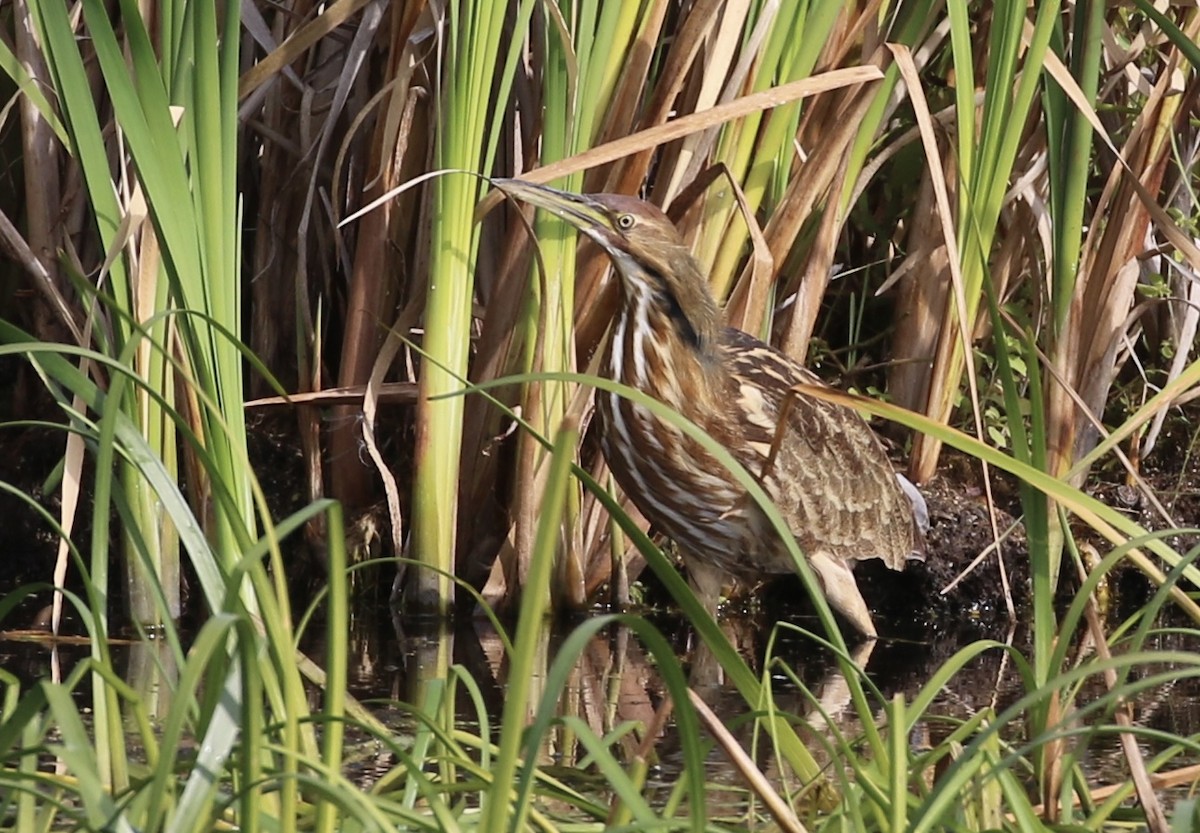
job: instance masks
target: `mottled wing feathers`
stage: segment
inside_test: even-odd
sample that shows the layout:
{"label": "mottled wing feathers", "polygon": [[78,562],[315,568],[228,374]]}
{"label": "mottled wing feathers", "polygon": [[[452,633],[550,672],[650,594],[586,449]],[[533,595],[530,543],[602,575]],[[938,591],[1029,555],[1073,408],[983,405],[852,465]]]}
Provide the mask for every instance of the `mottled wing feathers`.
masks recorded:
{"label": "mottled wing feathers", "polygon": [[[876,436],[860,415],[850,409],[788,391],[796,384],[821,384],[817,377],[779,351],[731,327],[723,333],[722,345],[727,355],[736,405],[745,411],[745,449],[752,449],[757,459],[742,461],[752,473],[766,474],[764,483],[807,553],[821,550],[841,559],[882,558],[892,569],[902,569],[909,554],[922,549],[914,525],[912,509]],[[784,436],[776,437],[775,426],[784,407],[788,412]]]}

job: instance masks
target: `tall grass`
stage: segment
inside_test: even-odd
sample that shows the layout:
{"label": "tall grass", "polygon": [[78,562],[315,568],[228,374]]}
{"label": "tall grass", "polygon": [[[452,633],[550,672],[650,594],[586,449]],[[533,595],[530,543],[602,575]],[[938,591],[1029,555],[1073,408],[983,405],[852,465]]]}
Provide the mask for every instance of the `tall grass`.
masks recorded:
{"label": "tall grass", "polygon": [[[702,743],[679,664],[652,627],[630,618],[660,668],[684,743],[685,773],[662,807],[644,799],[652,732],[622,759],[617,736],[561,716],[606,782],[607,796],[584,795],[538,764],[572,661],[607,620],[587,622],[548,661],[542,620],[550,607],[581,607],[647,564],[695,626],[787,771],[797,793],[769,803],[776,823],[865,830],[984,829],[1109,824],[1132,791],[1145,824],[1164,829],[1153,773],[1194,744],[1135,726],[1125,700],[1194,673],[1191,654],[1151,650],[1155,616],[1170,602],[1196,619],[1194,553],[1182,553],[1079,488],[1089,467],[1160,420],[1197,385],[1188,284],[1197,269],[1194,134],[1185,103],[1195,94],[1196,18],[1187,11],[1011,3],[847,7],[836,3],[337,3],[326,6],[167,2],[152,10],[83,0],[76,6],[18,3],[1,10],[0,63],[22,105],[0,115],[19,136],[23,201],[0,195],[0,233],[37,293],[35,304],[0,304],[0,355],[25,362],[61,415],[67,464],[62,506],[84,496],[92,539],[78,547],[69,510],[52,522],[87,591],[67,598],[89,637],[90,659],[63,677],[26,686],[9,674],[0,708],[0,816],[24,830],[66,825],[110,829],[573,828],[704,829]],[[732,320],[803,357],[813,334],[842,307],[876,308],[869,294],[887,285],[895,328],[860,314],[854,327],[890,341],[889,390],[903,408],[855,400],[850,404],[913,429],[910,468],[919,480],[934,475],[943,444],[1019,479],[1033,595],[1028,649],[982,641],[963,647],[911,697],[878,692],[855,664],[799,551],[793,553],[826,635],[807,635],[834,653],[859,729],[819,733],[778,709],[775,676],[802,678],[769,655],[760,676],[744,663],[608,480],[585,429],[588,392],[613,385],[586,375],[615,305],[605,262],[544,216],[529,230],[511,208],[475,220],[486,174],[550,178],[577,190],[639,191],[667,207],[697,252]],[[313,495],[327,491],[359,514],[378,496],[359,441],[401,470],[389,497],[398,551],[411,520],[410,608],[448,612],[464,585],[520,611],[508,652],[510,693],[494,736],[454,725],[460,694],[488,721],[479,682],[442,652],[410,712],[418,729],[403,741],[346,694],[348,593],[339,504],[320,501],[276,524],[251,473],[243,404],[246,367],[268,388],[272,376],[318,389],[329,371],[344,385],[327,448],[315,430],[319,391],[298,415]],[[325,528],[325,674],[297,653],[281,537]],[[128,619],[162,637],[167,704],[124,682],[113,660],[112,540],[133,588]],[[954,723],[936,713],[936,692],[986,652],[1005,652],[1022,677],[1017,701]],[[1117,565],[1134,565],[1159,589],[1127,623],[1105,623],[1091,594]],[[396,758],[368,791],[343,775],[344,732],[363,730]],[[1119,739],[1132,785],[1098,795],[1079,764],[1106,734]],[[195,635],[177,633],[179,574],[194,573],[208,617]],[[978,404],[986,382],[1003,407],[1008,449],[989,446]],[[867,65],[881,67],[802,101],[794,82]],[[1132,357],[1148,370],[1140,393],[1110,402],[1110,387]],[[438,171],[366,218],[343,226],[340,219],[428,170]],[[925,719],[947,728],[928,750],[907,743]],[[664,141],[656,130],[696,112],[695,130]],[[1054,605],[1065,572],[1083,588],[1065,610]],[[1096,566],[1081,557],[1085,537],[1108,542]],[[823,772],[808,745],[823,745],[837,763]],[[875,362],[887,357],[871,343],[844,346]],[[0,601],[0,622],[33,590]],[[355,394],[371,400],[360,435]],[[389,406],[380,380],[403,383]],[[79,489],[86,449],[95,479]],[[87,690],[91,724],[71,695]]]}
{"label": "tall grass", "polygon": [[[92,83],[64,7],[37,5],[33,22],[46,49],[46,60],[86,187],[103,262],[96,298],[83,297],[105,317],[93,323],[93,335],[110,356],[119,357],[136,378],[148,379],[149,388],[127,387],[117,377],[113,386],[126,397],[124,408],[169,470],[175,468],[176,432],[167,410],[175,407],[176,367],[169,359],[178,352],[186,376],[212,400],[210,408],[195,401],[179,403],[179,411],[192,415],[191,429],[218,464],[219,487],[230,493],[213,495],[205,468],[193,465],[195,500],[212,502],[211,529],[218,552],[231,552],[254,531],[254,510],[248,475],[242,402],[243,357],[236,343],[240,329],[239,214],[236,185],[236,90],[238,21],[226,19],[222,33],[212,4],[181,4],[164,6],[164,57],[161,63],[134,7],[126,7],[121,41],[102,6],[90,2],[82,6],[91,44],[128,158],[114,176],[93,98]],[[127,553],[134,618],[150,625],[179,616],[177,531],[142,474],[122,464],[122,487],[146,551]],[[104,575],[100,561],[107,560],[106,511],[100,509],[92,569]],[[166,611],[159,611],[142,589],[157,584],[168,592]],[[145,585],[137,568],[144,564],[159,580]],[[103,483],[98,484],[99,506],[105,506]]]}

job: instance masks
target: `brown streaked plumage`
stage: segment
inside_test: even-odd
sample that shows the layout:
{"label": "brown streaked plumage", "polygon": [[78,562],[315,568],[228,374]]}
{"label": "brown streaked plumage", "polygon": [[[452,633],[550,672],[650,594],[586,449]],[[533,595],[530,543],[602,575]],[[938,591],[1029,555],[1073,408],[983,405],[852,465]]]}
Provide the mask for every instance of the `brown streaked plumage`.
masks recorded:
{"label": "brown streaked plumage", "polygon": [[[854,561],[878,557],[894,570],[902,570],[907,559],[923,557],[924,543],[919,516],[874,433],[856,411],[793,393],[785,410],[790,388],[799,383],[820,384],[817,378],[783,353],[737,329],[725,327],[704,275],[672,223],[659,209],[633,197],[607,194],[577,195],[517,180],[497,180],[495,185],[510,195],[550,211],[585,233],[608,253],[621,280],[622,301],[604,362],[604,373],[667,404],[720,441],[747,470],[760,478],[821,580],[828,600],[863,634],[875,636],[874,624],[851,573]],[[679,545],[695,588],[711,607],[729,582],[759,581],[764,574],[792,573],[793,563],[765,515],[721,463],[695,441],[626,398],[601,391],[596,394],[603,452],[615,478],[641,512]]]}

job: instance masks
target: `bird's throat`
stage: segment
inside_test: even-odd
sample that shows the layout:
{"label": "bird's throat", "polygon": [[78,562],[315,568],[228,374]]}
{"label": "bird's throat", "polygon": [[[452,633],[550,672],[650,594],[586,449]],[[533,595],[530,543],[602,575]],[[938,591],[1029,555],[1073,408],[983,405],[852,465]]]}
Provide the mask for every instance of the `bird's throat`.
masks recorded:
{"label": "bird's throat", "polygon": [[610,377],[647,394],[680,412],[688,412],[699,402],[708,401],[717,389],[721,366],[715,355],[715,345],[699,339],[687,323],[667,305],[645,293],[626,299],[614,329],[608,352],[607,369]]}

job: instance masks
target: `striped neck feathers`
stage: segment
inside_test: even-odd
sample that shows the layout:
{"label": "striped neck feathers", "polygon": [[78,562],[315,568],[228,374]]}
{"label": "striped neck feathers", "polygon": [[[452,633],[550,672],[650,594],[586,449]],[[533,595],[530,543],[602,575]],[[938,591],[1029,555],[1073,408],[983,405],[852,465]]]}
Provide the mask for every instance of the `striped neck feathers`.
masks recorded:
{"label": "striped neck feathers", "polygon": [[620,277],[622,296],[622,317],[637,319],[640,327],[647,327],[652,321],[661,333],[663,327],[671,331],[669,337],[692,351],[698,360],[707,363],[714,362],[722,325],[721,315],[693,256],[682,246],[667,245],[638,259],[622,250],[610,251]]}
{"label": "striped neck feathers", "polygon": [[648,284],[646,280],[626,280],[622,277],[622,304],[608,351],[610,377],[649,394],[679,411],[687,411],[699,403],[720,396],[725,371],[718,358],[718,339],[721,328],[719,314],[705,289],[709,302],[702,318],[696,319],[668,292]]}

